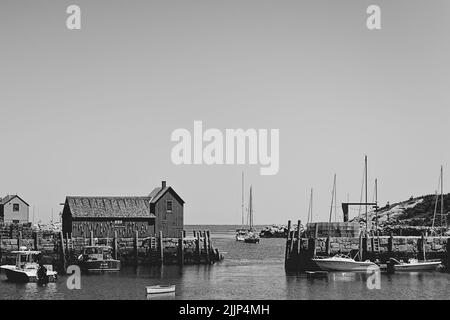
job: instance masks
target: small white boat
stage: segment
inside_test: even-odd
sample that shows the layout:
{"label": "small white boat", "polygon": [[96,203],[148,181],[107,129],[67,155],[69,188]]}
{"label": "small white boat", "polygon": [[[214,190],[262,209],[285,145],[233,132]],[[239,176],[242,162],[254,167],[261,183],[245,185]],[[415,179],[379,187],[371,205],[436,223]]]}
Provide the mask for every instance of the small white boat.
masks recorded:
{"label": "small white boat", "polygon": [[146,289],[147,294],[162,294],[171,293],[175,292],[176,286],[174,285],[156,285],[154,286],[147,286]]}
{"label": "small white boat", "polygon": [[441,261],[419,261],[416,259],[409,259],[407,263],[403,262],[399,262],[398,260],[391,258],[391,262],[395,265],[393,265],[394,269],[396,272],[401,271],[413,272],[420,271],[432,271],[436,270],[441,263]]}
{"label": "small white boat", "polygon": [[244,229],[238,229],[236,233],[236,241],[244,241],[248,231]]}
{"label": "small white boat", "polygon": [[[36,251],[27,250],[21,247],[19,251],[11,251],[12,254],[16,255],[16,265],[6,265],[0,266],[1,269],[5,271],[8,280],[14,282],[20,282],[24,283],[33,282],[39,282],[44,279],[39,279],[38,273],[40,266],[36,261],[36,257],[42,252]],[[57,277],[57,272],[53,271],[53,267],[50,265],[44,265],[45,269],[42,269],[43,272],[46,268],[46,277],[45,282],[54,282]],[[45,278],[45,275],[41,276]]]}
{"label": "small white boat", "polygon": [[328,271],[343,271],[352,272],[367,271],[369,267],[378,267],[376,264],[370,261],[356,261],[348,256],[344,255],[337,255],[330,258],[318,258],[312,259],[317,265],[321,270]]}

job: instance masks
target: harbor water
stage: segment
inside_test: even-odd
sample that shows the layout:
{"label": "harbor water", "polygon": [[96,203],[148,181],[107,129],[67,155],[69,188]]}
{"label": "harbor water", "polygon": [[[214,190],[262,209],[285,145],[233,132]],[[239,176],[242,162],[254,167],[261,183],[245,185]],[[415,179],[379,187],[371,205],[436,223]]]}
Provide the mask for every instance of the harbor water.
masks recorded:
{"label": "harbor water", "polygon": [[[0,274],[0,299],[179,299],[323,299],[360,299],[369,300],[387,299],[391,300],[402,299],[449,299],[450,285],[450,274],[438,272],[381,274],[380,289],[369,289],[367,285],[369,275],[362,273],[344,273],[334,272],[320,278],[309,278],[304,274],[286,273],[284,266],[285,239],[261,239],[260,244],[249,244],[235,241],[235,230],[240,226],[186,226],[187,233],[193,234],[190,230],[210,230],[214,245],[226,257],[223,261],[210,265],[147,267],[143,266],[122,268],[121,272],[95,275],[81,275],[81,290],[69,290],[66,283],[69,276],[61,275],[56,283],[41,287],[34,283],[18,284],[7,282],[4,272]],[[176,284],[176,294],[146,296],[145,286],[159,284]]]}

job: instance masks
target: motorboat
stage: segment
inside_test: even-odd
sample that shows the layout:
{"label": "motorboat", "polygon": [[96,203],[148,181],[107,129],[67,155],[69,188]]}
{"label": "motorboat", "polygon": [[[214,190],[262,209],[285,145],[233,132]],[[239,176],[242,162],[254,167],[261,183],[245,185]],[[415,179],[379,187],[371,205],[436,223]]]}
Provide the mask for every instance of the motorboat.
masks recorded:
{"label": "motorboat", "polygon": [[259,235],[257,233],[250,231],[245,235],[244,240],[245,243],[259,243],[260,239]]}
{"label": "motorboat", "polygon": [[174,285],[155,285],[153,286],[147,286],[146,289],[147,294],[166,294],[175,292],[176,288],[176,286]]}
{"label": "motorboat", "polygon": [[[33,282],[40,282],[39,275],[40,266],[37,259],[41,253],[40,251],[36,251],[28,250],[25,248],[20,248],[20,251],[12,251],[11,253],[16,256],[16,265],[6,265],[0,266],[1,269],[5,271],[6,276],[9,281],[16,282],[24,283]],[[40,278],[46,278],[44,283],[49,282],[55,282],[57,278],[57,272],[53,270],[53,265],[43,265],[46,269],[42,269],[42,271],[46,271],[46,276]]]}
{"label": "motorboat", "polygon": [[368,260],[364,261],[356,261],[352,258],[346,255],[339,254],[332,257],[324,258],[316,258],[312,259],[322,271],[335,271],[354,272],[367,271],[371,267],[379,268],[378,265]]}
{"label": "motorboat", "polygon": [[246,229],[240,229],[236,230],[236,237],[235,235],[236,241],[244,241],[246,236],[248,232]]}
{"label": "motorboat", "polygon": [[84,247],[83,252],[78,258],[79,265],[81,270],[88,273],[93,272],[115,272],[120,271],[121,265],[120,260],[113,259],[112,254],[112,248],[109,246],[95,245],[97,246],[88,246]]}
{"label": "motorboat", "polygon": [[398,272],[401,271],[411,272],[424,271],[435,271],[441,263],[441,261],[439,260],[430,260],[420,261],[416,259],[409,259],[408,262],[401,262],[394,258],[390,258],[390,262],[393,266],[394,271]]}

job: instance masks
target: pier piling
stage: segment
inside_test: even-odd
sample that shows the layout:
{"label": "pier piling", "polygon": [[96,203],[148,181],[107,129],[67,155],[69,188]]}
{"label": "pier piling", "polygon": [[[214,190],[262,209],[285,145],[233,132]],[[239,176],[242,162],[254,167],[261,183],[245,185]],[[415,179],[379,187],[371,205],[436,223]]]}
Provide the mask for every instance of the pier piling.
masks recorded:
{"label": "pier piling", "polygon": [[290,253],[289,251],[290,245],[289,241],[290,235],[291,224],[291,220],[288,220],[287,233],[286,243],[285,254],[285,265],[288,262]]}
{"label": "pier piling", "polygon": [[196,251],[196,257],[197,263],[200,263],[201,259],[200,241],[200,232],[196,232],[197,238],[196,242],[195,245],[196,243],[196,248],[195,253]]}
{"label": "pier piling", "polygon": [[163,236],[162,231],[159,231],[159,246],[160,260],[160,264],[163,265],[164,263],[164,251]]}
{"label": "pier piling", "polygon": [[298,228],[297,235],[297,255],[299,255],[301,250],[301,232],[300,230],[301,220],[298,220],[298,225],[297,230]]}
{"label": "pier piling", "polygon": [[117,261],[118,256],[117,239],[117,231],[114,231],[113,248],[114,255],[114,259],[116,259]]}

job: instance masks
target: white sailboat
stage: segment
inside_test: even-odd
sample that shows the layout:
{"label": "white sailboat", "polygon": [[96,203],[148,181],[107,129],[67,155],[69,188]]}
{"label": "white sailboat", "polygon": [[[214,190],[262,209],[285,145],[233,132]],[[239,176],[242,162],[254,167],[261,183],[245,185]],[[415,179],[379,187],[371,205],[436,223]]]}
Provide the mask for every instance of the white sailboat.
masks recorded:
{"label": "white sailboat", "polygon": [[250,186],[249,206],[249,229],[247,233],[244,238],[244,242],[249,243],[259,243],[260,239],[259,235],[258,234],[253,228],[253,209],[252,190],[252,186]]}

